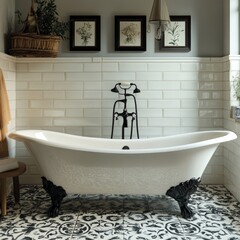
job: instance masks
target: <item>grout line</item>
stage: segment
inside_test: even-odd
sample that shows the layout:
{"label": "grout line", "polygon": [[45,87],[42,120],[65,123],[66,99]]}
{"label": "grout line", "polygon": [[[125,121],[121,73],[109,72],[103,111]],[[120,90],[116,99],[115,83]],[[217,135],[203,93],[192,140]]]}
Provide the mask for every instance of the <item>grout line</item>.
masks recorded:
{"label": "grout line", "polygon": [[[77,218],[74,225],[73,230],[70,236],[70,239],[68,240],[74,240],[74,237],[73,239],[74,236],[73,237],[74,233],[75,229],[77,225],[78,220],[80,216],[80,211],[78,211]],[[81,201],[81,199],[78,195],[79,201]],[[82,201],[81,203],[81,208],[82,206]]]}
{"label": "grout line", "polygon": [[70,239],[69,240],[75,239],[73,237],[74,231],[76,227],[78,221],[79,215],[79,214],[78,212],[77,218],[74,225],[72,232],[70,236]]}

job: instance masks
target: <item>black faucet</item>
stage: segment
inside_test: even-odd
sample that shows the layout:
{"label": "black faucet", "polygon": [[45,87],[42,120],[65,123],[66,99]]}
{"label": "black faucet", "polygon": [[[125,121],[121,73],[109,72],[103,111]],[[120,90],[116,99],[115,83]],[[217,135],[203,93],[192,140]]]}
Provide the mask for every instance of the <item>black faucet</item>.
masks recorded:
{"label": "black faucet", "polygon": [[[128,128],[128,118],[131,117],[131,122],[130,139],[132,139],[133,131],[133,126],[135,119],[136,121],[136,128],[137,138],[139,138],[138,122],[137,107],[137,103],[134,94],[127,93],[127,90],[131,89],[134,86],[133,93],[139,93],[141,89],[138,89],[136,84],[132,83],[117,83],[111,91],[123,96],[125,98],[118,100],[116,100],[113,106],[112,126],[111,134],[111,138],[113,138],[115,120],[118,120],[119,116],[123,118],[122,131],[122,139],[126,138],[125,137],[125,128]],[[133,98],[135,111],[133,112],[128,112],[127,107],[127,97],[131,97]],[[116,105],[118,103],[122,103],[123,105],[123,111],[120,113],[115,111]],[[123,93],[119,91],[120,88],[123,92]]]}

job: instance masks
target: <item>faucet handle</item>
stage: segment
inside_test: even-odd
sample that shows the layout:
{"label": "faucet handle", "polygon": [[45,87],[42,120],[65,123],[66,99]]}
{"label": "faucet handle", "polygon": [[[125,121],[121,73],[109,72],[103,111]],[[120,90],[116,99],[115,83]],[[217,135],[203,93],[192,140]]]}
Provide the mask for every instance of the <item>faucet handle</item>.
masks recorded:
{"label": "faucet handle", "polygon": [[115,119],[118,120],[118,117],[119,115],[116,111],[114,114]]}

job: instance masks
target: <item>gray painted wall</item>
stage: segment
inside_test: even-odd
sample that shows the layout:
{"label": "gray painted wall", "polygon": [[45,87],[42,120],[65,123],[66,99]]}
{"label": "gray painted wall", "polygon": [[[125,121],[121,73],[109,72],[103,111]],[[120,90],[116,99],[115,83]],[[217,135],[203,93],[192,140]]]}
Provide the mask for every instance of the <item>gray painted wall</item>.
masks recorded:
{"label": "gray painted wall", "polygon": [[[152,6],[153,0],[79,0],[56,0],[58,10],[62,20],[68,20],[70,15],[101,15],[101,52],[69,52],[69,40],[65,41],[62,43],[60,56],[65,57],[69,56],[73,57],[96,56],[106,56],[110,57],[117,56],[150,57],[154,56],[159,57],[181,57],[183,56],[188,57],[193,56],[206,57],[210,56],[215,57],[223,56],[223,4],[223,0],[166,0],[169,9],[170,15],[191,15],[192,22],[191,23],[192,50],[187,53],[163,53],[159,52],[159,44],[154,39],[154,30],[147,34],[147,52],[114,52],[114,15],[145,15],[149,16]],[[20,9],[25,17],[30,6],[30,0],[28,0],[29,4],[27,4],[27,0],[16,0],[16,9]]]}
{"label": "gray painted wall", "polygon": [[230,0],[224,0],[224,4],[223,11],[224,9],[223,20],[223,52],[224,56],[229,55],[230,50],[229,46],[230,46],[230,14]]}
{"label": "gray painted wall", "polygon": [[8,33],[12,31],[13,28],[14,30],[14,18],[15,4],[15,0],[0,0],[0,52],[4,52],[8,45],[8,41],[6,39]]}

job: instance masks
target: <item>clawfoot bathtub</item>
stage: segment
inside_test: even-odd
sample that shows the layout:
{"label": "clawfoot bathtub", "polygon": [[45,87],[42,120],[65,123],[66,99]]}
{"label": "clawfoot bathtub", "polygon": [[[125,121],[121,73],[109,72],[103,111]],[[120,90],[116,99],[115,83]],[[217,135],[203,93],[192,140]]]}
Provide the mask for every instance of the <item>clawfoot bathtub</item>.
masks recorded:
{"label": "clawfoot bathtub", "polygon": [[49,131],[39,130],[21,130],[10,134],[9,137],[23,142],[36,159],[42,172],[43,178],[43,187],[50,194],[52,201],[52,205],[48,213],[52,217],[58,215],[60,205],[63,198],[69,193],[122,194],[166,194],[176,200],[179,204],[183,218],[191,218],[193,214],[191,210],[188,206],[188,202],[191,195],[197,188],[205,168],[220,143],[232,140],[237,137],[235,133],[228,131],[206,131],[182,134],[173,136],[130,140],[95,138],[78,136]]}

